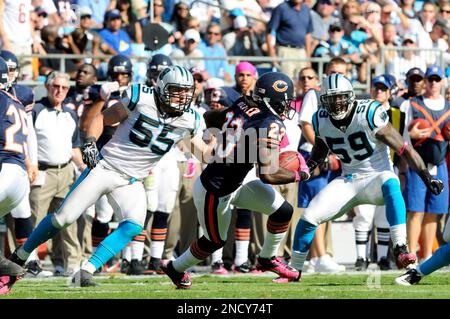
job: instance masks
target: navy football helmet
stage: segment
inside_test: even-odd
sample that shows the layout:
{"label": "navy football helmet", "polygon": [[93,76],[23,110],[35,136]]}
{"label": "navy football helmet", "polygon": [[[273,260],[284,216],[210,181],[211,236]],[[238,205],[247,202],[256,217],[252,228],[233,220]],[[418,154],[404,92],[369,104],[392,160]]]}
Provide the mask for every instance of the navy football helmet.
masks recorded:
{"label": "navy football helmet", "polygon": [[17,80],[19,75],[20,67],[19,62],[17,56],[13,53],[7,50],[1,50],[0,53],[0,57],[4,59],[8,66],[9,72],[14,72],[14,76],[10,80],[11,84],[15,83]]}
{"label": "navy football helmet", "polygon": [[259,104],[261,104],[268,108],[272,113],[280,117],[284,116],[287,118],[292,119],[296,111],[292,104],[292,101],[294,97],[294,85],[291,79],[286,74],[279,72],[268,72],[259,77],[256,82],[252,98]]}
{"label": "navy football helmet", "polygon": [[133,66],[131,60],[127,57],[123,55],[116,55],[110,59],[108,63],[107,76],[112,79],[116,79],[115,78],[118,73],[122,73],[129,74],[130,79],[131,81],[132,72],[132,68]]}
{"label": "navy football helmet", "polygon": [[8,78],[9,69],[7,64],[5,60],[2,58],[0,58],[0,90],[8,90],[10,86],[10,82]]}
{"label": "navy football helmet", "polygon": [[147,68],[147,77],[146,84],[149,86],[154,86],[161,71],[168,67],[173,65],[172,60],[167,56],[163,54],[156,54],[148,61]]}

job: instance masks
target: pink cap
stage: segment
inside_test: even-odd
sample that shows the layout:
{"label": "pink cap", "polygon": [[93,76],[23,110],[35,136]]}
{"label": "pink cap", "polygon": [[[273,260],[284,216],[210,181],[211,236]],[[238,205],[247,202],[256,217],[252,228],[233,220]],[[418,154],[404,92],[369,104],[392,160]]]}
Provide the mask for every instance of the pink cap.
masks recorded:
{"label": "pink cap", "polygon": [[257,78],[258,76],[256,68],[254,65],[248,62],[244,61],[243,61],[236,65],[235,72],[237,74],[243,71],[247,71],[251,73],[253,77]]}

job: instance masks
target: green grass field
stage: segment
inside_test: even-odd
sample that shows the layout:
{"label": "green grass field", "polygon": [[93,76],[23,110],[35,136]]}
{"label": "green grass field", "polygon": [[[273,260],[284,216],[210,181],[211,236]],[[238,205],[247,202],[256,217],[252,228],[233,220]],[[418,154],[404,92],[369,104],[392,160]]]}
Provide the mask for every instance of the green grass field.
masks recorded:
{"label": "green grass field", "polygon": [[70,287],[69,278],[29,279],[22,279],[14,287],[10,295],[0,296],[0,299],[6,298],[85,299],[192,299],[200,298],[204,299],[215,298],[242,299],[240,298],[261,299],[321,299],[334,298],[365,299],[402,298],[415,299],[441,298],[450,299],[450,272],[438,272],[422,280],[419,285],[408,287],[399,286],[394,283],[394,278],[402,272],[378,273],[327,275],[305,274],[301,283],[279,284],[271,282],[275,275],[233,275],[227,276],[193,275],[193,287],[189,290],[178,290],[166,276],[142,276],[136,277],[114,276],[107,277],[103,276],[95,277],[96,282],[101,286],[88,288]]}

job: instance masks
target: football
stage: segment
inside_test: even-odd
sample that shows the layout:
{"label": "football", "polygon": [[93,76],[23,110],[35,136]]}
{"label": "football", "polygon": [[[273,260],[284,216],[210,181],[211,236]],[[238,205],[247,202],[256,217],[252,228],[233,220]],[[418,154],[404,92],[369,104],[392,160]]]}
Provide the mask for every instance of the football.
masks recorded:
{"label": "football", "polygon": [[418,122],[419,124],[418,128],[421,129],[430,128],[431,126],[431,125],[427,120],[420,118],[419,118],[411,121],[408,127],[408,131],[410,131]]}
{"label": "football", "polygon": [[285,151],[280,154],[279,159],[279,166],[287,170],[292,171],[298,171],[300,167],[300,162],[298,156],[299,155],[301,156],[298,152],[294,151]]}

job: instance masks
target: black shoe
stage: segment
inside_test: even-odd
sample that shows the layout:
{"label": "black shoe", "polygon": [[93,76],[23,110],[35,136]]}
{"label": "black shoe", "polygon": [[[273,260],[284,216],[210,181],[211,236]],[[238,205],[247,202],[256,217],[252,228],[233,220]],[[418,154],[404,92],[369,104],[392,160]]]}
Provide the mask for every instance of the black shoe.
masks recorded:
{"label": "black shoe", "polygon": [[256,268],[251,266],[250,262],[248,260],[242,264],[238,266],[236,264],[233,268],[233,271],[236,273],[249,273],[257,270],[256,269]]}
{"label": "black shoe", "polygon": [[25,276],[27,277],[40,278],[46,278],[52,276],[53,274],[52,272],[43,270],[38,261],[36,260],[32,260],[27,264],[25,268],[26,268],[27,272]]}
{"label": "black shoe", "polygon": [[92,287],[97,286],[99,285],[92,280],[93,276],[94,275],[82,269],[76,273],[72,279],[72,283],[76,285],[74,286],[87,287]]}
{"label": "black shoe", "polygon": [[9,260],[10,260],[15,263],[22,267],[25,265],[26,260],[23,260],[18,257],[17,252],[20,247],[18,248],[17,248],[9,258]]}
{"label": "black shoe", "polygon": [[163,269],[162,271],[160,267],[161,259],[153,257],[151,257],[149,262],[147,266],[147,269],[143,272],[146,274],[152,275],[153,274],[164,274]]}
{"label": "black shoe", "polygon": [[421,274],[415,269],[410,269],[404,274],[396,278],[395,281],[397,284],[402,285],[408,286],[413,285],[419,283],[422,278]]}
{"label": "black shoe", "polygon": [[132,259],[128,268],[127,275],[142,275],[144,272],[144,267],[142,264],[142,262],[136,259]]}
{"label": "black shoe", "polygon": [[130,263],[128,260],[124,259],[123,259],[121,263],[120,270],[121,273],[125,274],[129,271],[128,270]]}
{"label": "black shoe", "polygon": [[380,269],[380,270],[384,271],[389,270],[391,269],[390,264],[390,262],[387,257],[382,257],[377,263]]}
{"label": "black shoe", "polygon": [[355,270],[358,271],[365,271],[367,269],[368,265],[368,261],[362,258],[358,258],[355,263]]}
{"label": "black shoe", "polygon": [[173,266],[172,261],[166,262],[168,261],[163,261],[160,266],[162,271],[168,276],[177,287],[179,289],[187,289],[191,288],[192,283],[189,272],[183,272],[181,273],[176,271]]}
{"label": "black shoe", "polygon": [[224,263],[222,262],[216,262],[212,264],[211,265],[211,273],[219,275],[223,275],[228,273],[228,270],[224,267]]}
{"label": "black shoe", "polygon": [[4,257],[0,255],[0,276],[23,276],[25,273],[27,271],[14,261],[9,260]]}

